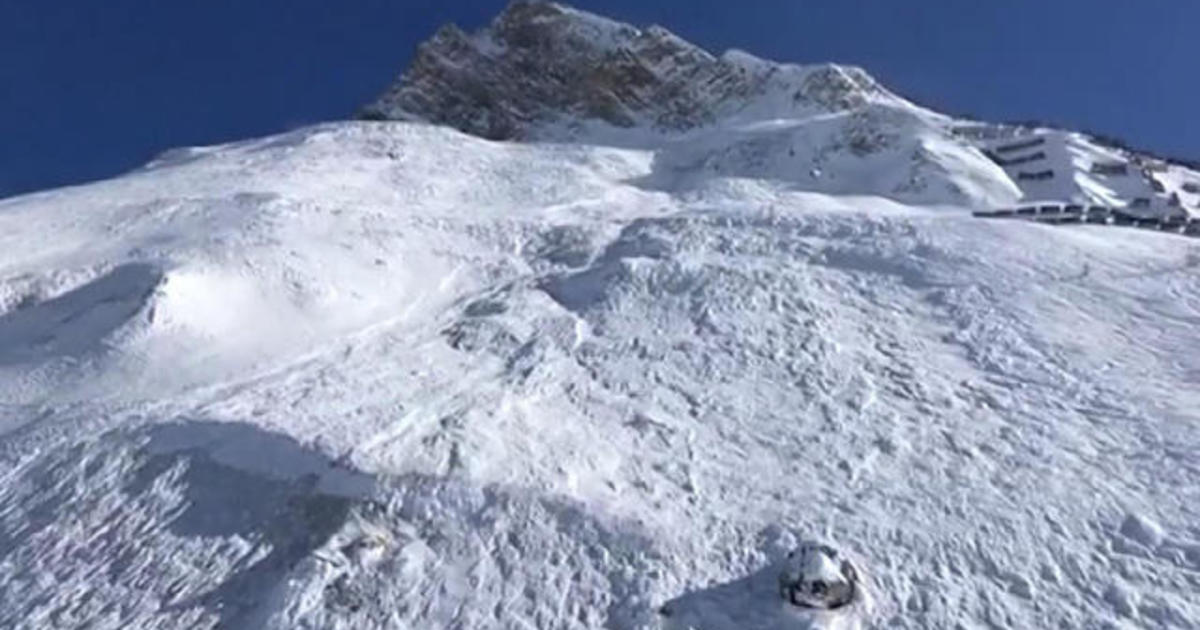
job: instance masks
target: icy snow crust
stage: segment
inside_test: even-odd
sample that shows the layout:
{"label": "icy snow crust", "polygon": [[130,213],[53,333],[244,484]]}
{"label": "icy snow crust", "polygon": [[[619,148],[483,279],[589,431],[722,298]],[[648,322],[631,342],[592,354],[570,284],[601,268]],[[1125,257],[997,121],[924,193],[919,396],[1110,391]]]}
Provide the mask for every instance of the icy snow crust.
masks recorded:
{"label": "icy snow crust", "polygon": [[[18,628],[757,628],[1192,627],[1200,622],[1200,436],[1196,429],[1200,247],[1185,237],[1100,226],[1056,227],[972,219],[947,197],[938,206],[809,191],[774,180],[694,165],[675,144],[656,151],[567,144],[496,143],[416,123],[345,123],[226,146],[180,151],[124,178],[0,201],[0,419],[4,429],[0,499],[0,626]],[[787,552],[813,538],[830,542],[854,561],[872,605],[813,612],[784,604],[776,581]]]}

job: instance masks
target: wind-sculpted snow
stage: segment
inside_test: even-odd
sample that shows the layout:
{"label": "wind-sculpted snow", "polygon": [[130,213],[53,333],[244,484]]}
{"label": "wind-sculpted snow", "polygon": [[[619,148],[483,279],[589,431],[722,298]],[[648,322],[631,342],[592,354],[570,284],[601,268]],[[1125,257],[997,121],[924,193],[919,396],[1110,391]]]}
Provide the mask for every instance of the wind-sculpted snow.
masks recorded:
{"label": "wind-sculpted snow", "polygon": [[[646,569],[661,565],[651,543],[633,532],[610,530],[569,501],[535,497],[520,489],[476,488],[466,482],[415,475],[380,480],[348,469],[287,437],[249,424],[182,419],[135,429],[117,429],[66,447],[16,468],[3,493],[8,509],[0,526],[0,567],[5,579],[3,623],[7,628],[119,624],[143,627],[362,627],[385,624],[489,626],[523,614],[547,623],[565,612],[576,618],[575,627],[589,627],[606,616],[629,625],[652,617],[647,604],[637,602]],[[570,583],[573,598],[558,610],[538,595]],[[385,547],[372,562],[371,545]],[[65,522],[56,518],[62,509],[71,513]]]}
{"label": "wind-sculpted snow", "polygon": [[[267,433],[252,424],[185,421],[132,430],[118,429],[79,441],[13,468],[4,492],[6,510],[0,536],[5,586],[2,623],[7,627],[70,627],[101,623],[146,627],[224,624],[248,628],[263,592],[282,578],[292,565],[313,552],[344,523],[353,505],[352,498],[322,492],[321,481],[342,491],[369,489],[369,481],[330,468],[320,455],[307,451],[288,436]],[[256,463],[255,475],[241,469]],[[222,460],[231,457],[241,468]]]}

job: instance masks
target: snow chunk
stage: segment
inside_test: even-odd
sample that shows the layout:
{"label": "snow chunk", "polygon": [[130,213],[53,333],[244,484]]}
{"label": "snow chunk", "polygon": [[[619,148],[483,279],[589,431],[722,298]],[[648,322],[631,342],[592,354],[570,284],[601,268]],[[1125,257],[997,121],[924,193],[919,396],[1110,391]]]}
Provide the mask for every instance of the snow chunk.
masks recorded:
{"label": "snow chunk", "polygon": [[1157,548],[1164,540],[1164,531],[1160,525],[1145,515],[1129,513],[1121,525],[1120,531],[1122,535],[1149,548]]}
{"label": "snow chunk", "polygon": [[1135,614],[1136,608],[1136,604],[1134,596],[1128,589],[1121,585],[1114,583],[1107,588],[1103,596],[1104,600],[1112,606],[1119,615],[1127,617],[1131,617]]}

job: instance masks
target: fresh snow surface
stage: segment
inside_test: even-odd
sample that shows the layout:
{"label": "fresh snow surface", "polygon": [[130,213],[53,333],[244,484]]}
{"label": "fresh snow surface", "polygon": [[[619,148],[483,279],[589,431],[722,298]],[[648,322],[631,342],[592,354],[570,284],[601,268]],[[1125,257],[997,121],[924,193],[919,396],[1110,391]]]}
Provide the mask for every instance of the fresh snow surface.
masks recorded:
{"label": "fresh snow surface", "polygon": [[[1200,240],[1142,230],[974,220],[964,208],[1030,197],[976,147],[927,132],[933,121],[897,115],[901,135],[887,152],[829,166],[780,166],[826,138],[822,120],[728,127],[719,138],[696,133],[654,149],[488,142],[443,128],[411,123],[335,123],[235,145],[174,151],[146,168],[107,182],[0,200],[0,628],[695,628],[705,630],[820,628],[1193,628],[1200,624],[1200,339]],[[856,566],[864,598],[830,612],[792,608],[779,597],[778,575],[788,552],[812,540],[830,544]],[[937,184],[898,196],[887,164],[914,154]],[[1052,159],[1081,159],[1067,137]],[[1168,171],[1167,184],[1181,188],[1195,173]],[[857,164],[880,180],[847,176]]]}

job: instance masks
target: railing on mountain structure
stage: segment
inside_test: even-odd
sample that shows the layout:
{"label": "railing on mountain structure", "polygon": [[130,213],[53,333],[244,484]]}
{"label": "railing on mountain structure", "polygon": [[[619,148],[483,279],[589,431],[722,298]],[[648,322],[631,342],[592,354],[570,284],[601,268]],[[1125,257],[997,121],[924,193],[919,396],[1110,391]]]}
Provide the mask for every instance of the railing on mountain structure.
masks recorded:
{"label": "railing on mountain structure", "polygon": [[1002,167],[1007,167],[1019,165],[1046,159],[1046,152],[1040,151],[1024,156],[1020,156],[1013,158],[1005,158],[991,151],[985,150],[984,153],[987,158],[996,164]]}
{"label": "railing on mountain structure", "polygon": [[1092,224],[1134,227],[1156,230],[1200,238],[1200,217],[1194,217],[1178,212],[1162,217],[1146,217],[1126,212],[1125,209],[1095,205],[1086,207],[1079,204],[1048,204],[1040,206],[1027,206],[976,211],[972,213],[974,217],[987,218],[1021,219],[1054,225],[1087,223]]}
{"label": "railing on mountain structure", "polygon": [[1007,159],[994,154],[989,156],[995,163],[1003,167],[1013,166],[1028,163],[1046,159],[1046,155],[1044,151],[1039,151],[1028,155]]}
{"label": "railing on mountain structure", "polygon": [[1018,172],[1018,180],[1025,181],[1040,181],[1054,178],[1055,175],[1053,170],[1043,170],[1045,171],[1031,172]]}
{"label": "railing on mountain structure", "polygon": [[1122,176],[1128,174],[1128,164],[1121,162],[1112,162],[1110,163],[1094,163],[1090,169],[1093,174],[1112,176]]}
{"label": "railing on mountain structure", "polygon": [[1042,145],[1045,143],[1045,136],[1040,136],[1029,140],[1012,143],[995,147],[994,150],[997,153],[1010,153]]}

